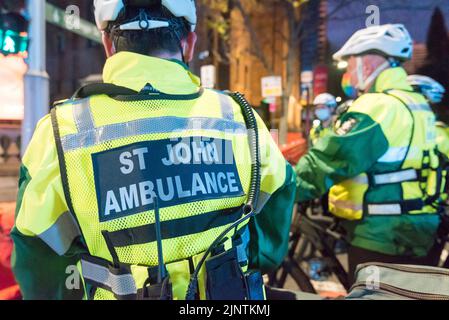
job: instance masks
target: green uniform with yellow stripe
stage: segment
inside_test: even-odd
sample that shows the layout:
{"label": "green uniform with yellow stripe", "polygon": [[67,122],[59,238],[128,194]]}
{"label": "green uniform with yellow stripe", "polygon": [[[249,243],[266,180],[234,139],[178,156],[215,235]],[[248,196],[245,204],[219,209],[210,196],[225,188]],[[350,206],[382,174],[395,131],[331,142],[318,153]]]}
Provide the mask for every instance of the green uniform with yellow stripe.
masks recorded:
{"label": "green uniform with yellow stripe", "polygon": [[346,220],[345,225],[354,246],[388,255],[405,256],[425,256],[434,243],[440,219],[435,208],[430,205],[436,192],[436,168],[440,165],[436,150],[435,117],[424,97],[414,92],[406,80],[406,72],[401,67],[386,70],[379,76],[371,93],[362,95],[337,122],[336,133],[321,140],[297,165],[298,183],[298,199],[302,201],[319,197],[330,189],[329,202],[330,211],[335,215]]}
{"label": "green uniform with yellow stripe", "polygon": [[323,138],[332,133],[333,129],[330,127],[324,127],[321,122],[321,120],[318,124],[318,120],[313,126],[309,134],[312,145],[312,146],[317,144],[318,140],[322,139]]}
{"label": "green uniform with yellow stripe", "polygon": [[[160,209],[162,242],[164,263],[171,280],[174,299],[184,299],[191,273],[216,237],[242,216],[241,208],[249,192],[251,165],[251,157],[244,119],[239,105],[229,95],[201,88],[198,79],[180,63],[126,52],[121,52],[108,59],[104,71],[104,82],[139,92],[145,86],[145,95],[125,96],[94,95],[81,99],[72,99],[54,109],[52,115],[41,120],[23,160],[15,229],[12,234],[14,242],[13,269],[25,299],[65,299],[69,298],[116,299],[135,298],[144,286],[155,281],[154,272],[158,264],[158,255],[155,226],[155,196]],[[238,235],[238,245],[229,240],[224,243],[224,249],[236,248],[243,269],[256,268],[265,272],[273,270],[280,264],[286,252],[296,185],[293,170],[286,162],[261,120],[257,118],[261,151],[261,192],[256,208],[259,214],[247,224],[233,230],[228,236]],[[68,290],[66,269],[76,265],[82,277],[80,290]],[[204,266],[199,277],[199,298],[206,299]]]}

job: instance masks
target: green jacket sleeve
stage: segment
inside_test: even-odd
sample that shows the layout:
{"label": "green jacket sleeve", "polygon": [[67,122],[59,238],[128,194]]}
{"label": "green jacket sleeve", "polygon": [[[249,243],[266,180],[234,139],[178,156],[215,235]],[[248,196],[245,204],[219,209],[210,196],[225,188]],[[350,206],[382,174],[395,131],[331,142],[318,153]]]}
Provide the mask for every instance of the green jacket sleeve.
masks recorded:
{"label": "green jacket sleeve", "polygon": [[43,299],[47,300],[72,299],[78,299],[82,297],[82,283],[78,284],[80,289],[76,290],[79,278],[75,269],[77,253],[81,252],[79,241],[73,233],[73,239],[63,239],[72,241],[67,248],[58,247],[57,243],[63,243],[57,236],[62,235],[52,230],[60,230],[57,223],[60,217],[68,211],[61,180],[59,165],[50,117],[46,116],[38,124],[23,158],[20,172],[19,187],[16,209],[15,224],[11,234],[14,246],[11,262],[14,274],[25,299]]}
{"label": "green jacket sleeve", "polygon": [[[83,295],[82,285],[73,273],[74,269],[69,267],[75,266],[78,260],[76,245],[73,246],[65,256],[58,256],[50,247],[37,237],[24,235],[15,226],[11,233],[11,236],[14,242],[14,248],[11,261],[12,268],[16,279],[21,289],[23,298],[27,300],[68,300],[81,299]],[[16,217],[19,214],[23,197],[31,178],[25,166],[20,169],[19,192],[17,202]],[[67,285],[67,281],[71,282],[71,276],[74,277],[73,285]]]}
{"label": "green jacket sleeve", "polygon": [[21,289],[22,295],[25,300],[82,300],[84,292],[82,283],[76,273],[74,268],[79,258],[74,254],[60,257],[43,242],[39,238],[22,235],[15,227],[11,234],[14,241],[14,249],[11,262],[15,277]]}
{"label": "green jacket sleeve", "polygon": [[286,177],[284,185],[275,192],[270,198],[260,213],[250,222],[249,226],[251,234],[251,240],[249,248],[250,267],[258,269],[265,273],[273,271],[281,264],[284,258],[287,253],[288,247],[289,234],[291,225],[294,200],[296,189],[295,174],[293,168],[287,163],[286,172]]}
{"label": "green jacket sleeve", "polygon": [[341,125],[337,125],[336,132],[327,136],[321,140],[301,159],[296,168],[298,189],[297,190],[297,200],[301,202],[318,198],[324,194],[334,185],[348,179],[353,178],[365,172],[375,164],[379,158],[387,152],[389,144],[381,128],[380,124],[376,122],[367,115],[361,113],[351,112],[344,115],[340,120]]}
{"label": "green jacket sleeve", "polygon": [[[78,260],[77,255],[81,250],[75,243],[65,256],[58,256],[50,247],[37,237],[33,236],[26,236],[19,231],[15,226],[10,234],[14,243],[14,247],[11,262],[13,271],[22,293],[23,298],[27,300],[70,300],[81,299],[83,296],[82,284],[74,273],[74,268],[69,267],[75,266]],[[19,190],[16,213],[16,219],[22,205],[22,200],[31,178],[26,167],[22,166],[19,182]]]}

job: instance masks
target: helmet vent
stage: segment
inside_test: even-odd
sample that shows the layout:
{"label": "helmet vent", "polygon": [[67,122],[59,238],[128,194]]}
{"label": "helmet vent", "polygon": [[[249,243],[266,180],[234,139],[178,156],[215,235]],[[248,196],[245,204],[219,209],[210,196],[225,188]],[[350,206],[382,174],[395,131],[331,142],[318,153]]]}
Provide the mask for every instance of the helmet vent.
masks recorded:
{"label": "helmet vent", "polygon": [[390,32],[386,32],[385,35],[386,36],[391,38],[394,39],[394,37]]}

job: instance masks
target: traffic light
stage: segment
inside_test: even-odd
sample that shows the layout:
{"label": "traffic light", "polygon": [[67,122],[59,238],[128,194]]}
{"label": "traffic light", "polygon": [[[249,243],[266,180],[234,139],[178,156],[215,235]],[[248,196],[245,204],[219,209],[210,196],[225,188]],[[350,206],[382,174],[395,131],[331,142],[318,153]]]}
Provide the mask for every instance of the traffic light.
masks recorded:
{"label": "traffic light", "polygon": [[28,35],[28,22],[23,14],[25,6],[25,1],[16,1],[0,0],[0,53],[7,55],[19,55],[26,56],[29,42]]}

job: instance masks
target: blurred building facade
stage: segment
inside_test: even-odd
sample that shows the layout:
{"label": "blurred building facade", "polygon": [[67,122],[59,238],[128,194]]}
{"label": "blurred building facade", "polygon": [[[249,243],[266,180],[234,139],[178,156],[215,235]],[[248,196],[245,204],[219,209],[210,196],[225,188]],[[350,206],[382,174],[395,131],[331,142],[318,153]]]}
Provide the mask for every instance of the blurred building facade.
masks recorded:
{"label": "blurred building facade", "polygon": [[[99,43],[79,35],[71,31],[47,22],[47,43],[46,47],[47,51],[47,69],[50,79],[50,101],[56,101],[70,97],[82,83],[84,79],[91,75],[101,74],[105,60],[105,56],[102,45]],[[77,1],[77,5],[82,18],[94,23],[94,17],[92,1]],[[69,0],[48,0],[48,2],[64,10],[75,2]]]}
{"label": "blurred building facade", "polygon": [[[244,92],[251,104],[261,113],[268,117],[267,121],[272,129],[279,129],[283,114],[281,97],[269,102],[262,95],[262,78],[269,76],[282,76],[282,85],[285,93],[287,72],[293,72],[292,91],[289,97],[286,97],[288,104],[287,118],[289,128],[293,130],[298,129],[300,125],[299,85],[300,81],[299,73],[294,70],[299,70],[299,59],[295,59],[289,71],[287,58],[288,48],[285,38],[288,34],[288,25],[284,10],[276,1],[270,5],[253,8],[245,8],[250,16],[244,18],[239,10],[234,8],[231,13],[230,52],[231,57],[230,70],[230,90]],[[249,20],[256,35],[252,35],[248,27]],[[257,46],[252,42],[253,36],[259,40]],[[261,56],[265,57],[262,63]],[[242,1],[244,7],[246,2]]]}

